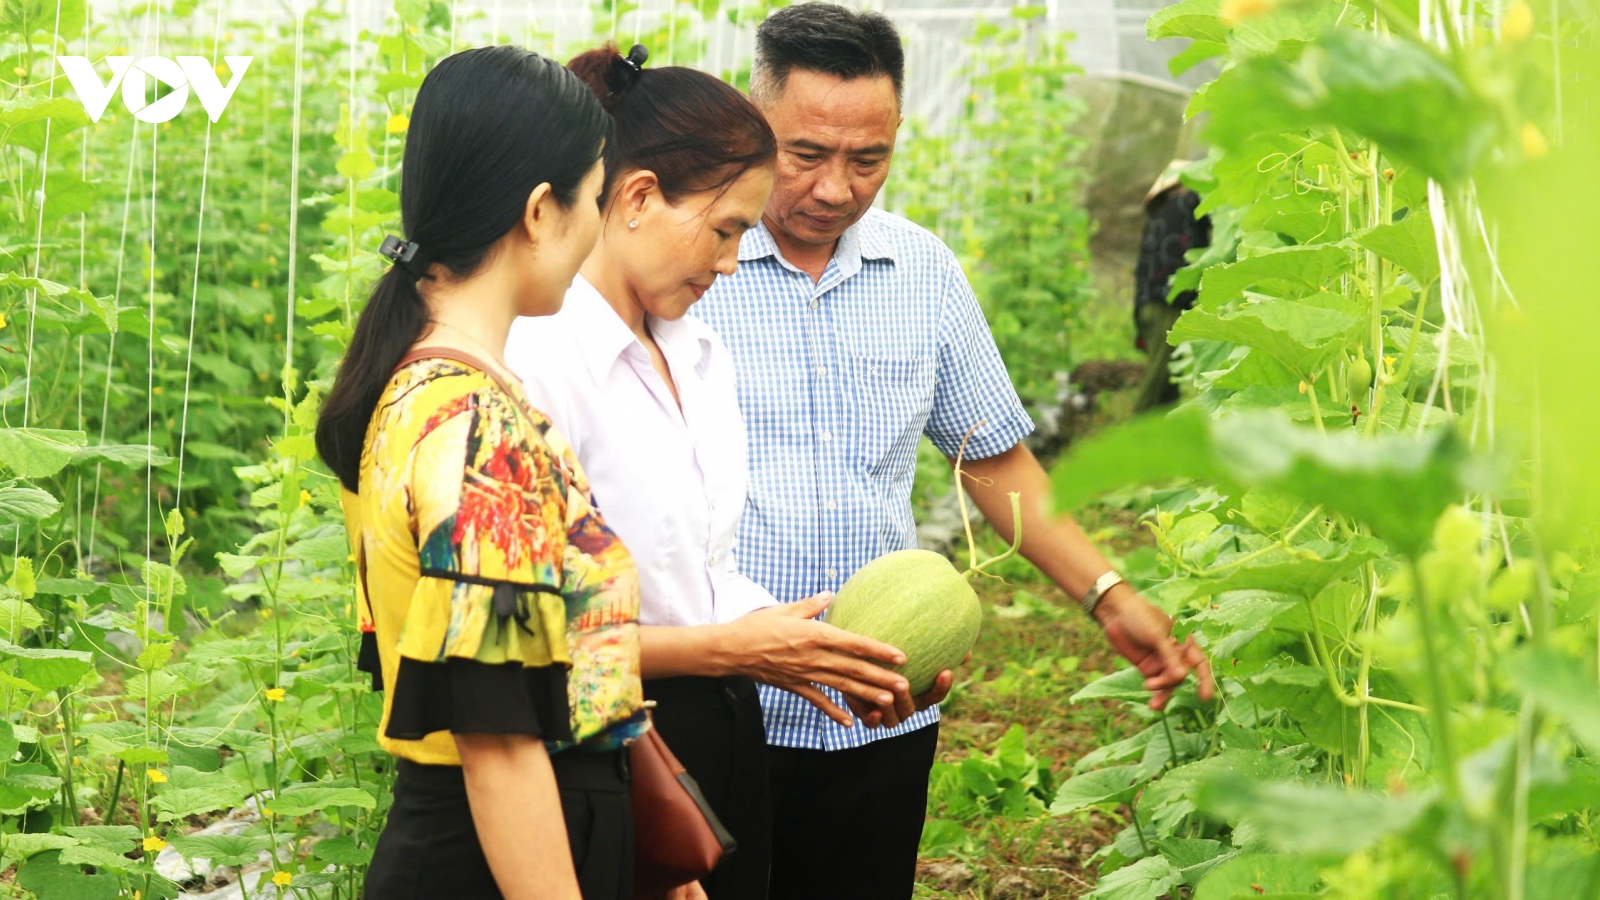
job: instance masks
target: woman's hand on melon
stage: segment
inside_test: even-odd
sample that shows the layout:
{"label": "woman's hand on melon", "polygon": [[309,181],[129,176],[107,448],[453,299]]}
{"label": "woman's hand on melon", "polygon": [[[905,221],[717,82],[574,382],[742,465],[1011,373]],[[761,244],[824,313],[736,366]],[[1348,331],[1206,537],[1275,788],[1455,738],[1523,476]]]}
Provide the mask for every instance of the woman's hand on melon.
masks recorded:
{"label": "woman's hand on melon", "polygon": [[816,621],[832,600],[832,594],[823,594],[796,602],[772,607],[745,614],[727,625],[731,637],[725,645],[732,655],[729,668],[764,683],[796,693],[846,727],[853,726],[856,717],[830,700],[816,685],[825,685],[836,689],[882,717],[905,718],[916,707],[906,678],[884,667],[904,664],[906,655],[893,646]]}
{"label": "woman's hand on melon", "polygon": [[1171,635],[1172,619],[1125,584],[1112,588],[1093,612],[1114,648],[1134,665],[1145,677],[1144,687],[1152,692],[1150,708],[1162,710],[1174,692],[1192,672],[1197,680],[1200,700],[1209,701],[1214,696],[1215,688],[1209,661],[1191,636],[1180,645]]}

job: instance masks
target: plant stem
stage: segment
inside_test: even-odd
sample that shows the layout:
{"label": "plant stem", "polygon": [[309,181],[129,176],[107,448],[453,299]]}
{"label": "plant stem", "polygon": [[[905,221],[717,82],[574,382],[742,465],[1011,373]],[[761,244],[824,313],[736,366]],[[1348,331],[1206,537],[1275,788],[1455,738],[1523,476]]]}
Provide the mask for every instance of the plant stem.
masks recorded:
{"label": "plant stem", "polygon": [[1449,687],[1437,644],[1436,624],[1419,566],[1413,558],[1408,561],[1416,591],[1416,604],[1425,656],[1426,672],[1432,696],[1432,716],[1437,734],[1438,749],[1446,793],[1452,802],[1459,802],[1461,793],[1454,749],[1449,730]]}
{"label": "plant stem", "polygon": [[[987,568],[1012,556],[1019,550],[1022,539],[1022,513],[1020,507],[1020,492],[1008,492],[1013,514],[1013,538],[1011,546],[1005,551],[991,558],[980,564],[975,564],[965,572],[964,577],[976,573],[983,573]],[[970,521],[968,527],[970,533]]]}

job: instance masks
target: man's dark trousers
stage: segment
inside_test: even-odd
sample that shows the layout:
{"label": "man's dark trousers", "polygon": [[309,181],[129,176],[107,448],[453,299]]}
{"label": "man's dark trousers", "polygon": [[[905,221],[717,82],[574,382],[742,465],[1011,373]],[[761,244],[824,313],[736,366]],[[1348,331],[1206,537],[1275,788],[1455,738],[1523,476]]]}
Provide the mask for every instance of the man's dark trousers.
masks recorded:
{"label": "man's dark trousers", "polygon": [[937,744],[937,722],[915,731],[855,748],[834,751],[769,747],[774,815],[770,900],[904,900],[912,895],[918,846],[925,818],[929,775]]}

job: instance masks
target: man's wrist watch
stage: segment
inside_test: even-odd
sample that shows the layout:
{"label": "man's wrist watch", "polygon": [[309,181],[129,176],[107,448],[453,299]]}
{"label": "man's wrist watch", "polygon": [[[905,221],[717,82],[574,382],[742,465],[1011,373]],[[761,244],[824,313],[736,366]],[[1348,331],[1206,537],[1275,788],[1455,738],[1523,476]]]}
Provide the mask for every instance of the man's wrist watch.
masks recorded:
{"label": "man's wrist watch", "polygon": [[1119,584],[1123,583],[1123,578],[1115,570],[1109,570],[1097,578],[1089,590],[1080,601],[1080,605],[1085,613],[1092,616],[1096,608],[1107,591]]}

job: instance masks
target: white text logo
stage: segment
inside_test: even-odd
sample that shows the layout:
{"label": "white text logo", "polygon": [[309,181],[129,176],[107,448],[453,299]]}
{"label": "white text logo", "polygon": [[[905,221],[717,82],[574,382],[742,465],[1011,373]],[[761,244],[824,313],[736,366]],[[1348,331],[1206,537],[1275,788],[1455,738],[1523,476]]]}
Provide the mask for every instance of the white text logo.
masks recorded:
{"label": "white text logo", "polygon": [[[175,61],[162,57],[145,57],[135,62],[132,56],[110,56],[105,58],[113,74],[109,83],[102,82],[92,63],[83,56],[59,56],[57,58],[92,121],[98,122],[111,98],[120,85],[124,105],[140,122],[159,123],[169,121],[184,109],[192,87],[213,123],[218,121],[254,56],[224,56],[232,77],[224,88],[216,71],[204,56],[178,56]],[[147,103],[146,76],[170,87],[169,94]]]}

